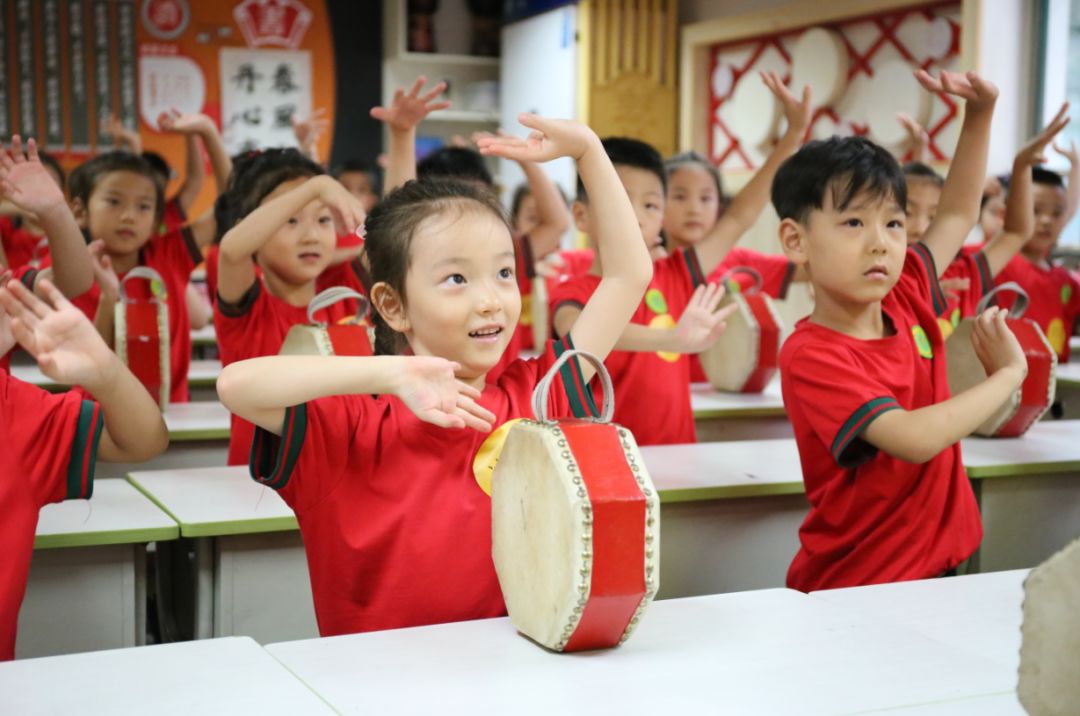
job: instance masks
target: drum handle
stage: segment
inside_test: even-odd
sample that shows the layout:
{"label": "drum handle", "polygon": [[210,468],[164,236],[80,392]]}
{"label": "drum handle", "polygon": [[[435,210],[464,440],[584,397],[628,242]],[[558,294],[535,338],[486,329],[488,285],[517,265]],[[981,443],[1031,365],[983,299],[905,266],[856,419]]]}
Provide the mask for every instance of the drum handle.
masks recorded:
{"label": "drum handle", "polygon": [[[128,298],[125,286],[130,279],[137,278],[145,279],[151,282],[157,280],[164,288],[164,282],[160,274],[155,270],[147,266],[137,266],[128,272],[119,282],[119,299],[120,303],[130,303],[135,302]],[[153,297],[150,301],[155,302],[159,301],[158,297]],[[165,298],[167,299],[167,288]]]}
{"label": "drum handle", "polygon": [[602,361],[596,356],[586,351],[575,349],[571,349],[562,353],[542,379],[537,383],[532,396],[533,410],[534,414],[540,422],[549,423],[555,422],[548,417],[547,413],[548,395],[551,384],[558,374],[561,367],[572,357],[579,356],[593,365],[602,382],[603,398],[601,414],[598,418],[587,419],[593,422],[610,423],[613,417],[614,409],[614,402],[613,385],[610,375]]}
{"label": "drum handle", "polygon": [[754,282],[749,288],[741,292],[747,295],[751,295],[759,292],[763,286],[763,278],[759,271],[749,266],[735,266],[723,274],[720,280],[721,285],[727,287],[727,282],[733,275],[744,274],[750,276]]}
{"label": "drum handle", "polygon": [[326,289],[314,297],[309,304],[307,314],[309,323],[325,327],[327,323],[315,321],[315,316],[317,312],[349,298],[356,299],[360,307],[357,313],[357,318],[362,319],[367,315],[370,305],[368,300],[363,294],[346,287],[338,286]]}
{"label": "drum handle", "polygon": [[1012,281],[1001,284],[984,295],[977,305],[976,310],[976,315],[980,314],[988,308],[995,297],[1001,292],[1011,292],[1015,294],[1016,299],[1009,313],[1011,318],[1018,319],[1023,316],[1029,304],[1029,297],[1025,290],[1017,283]]}

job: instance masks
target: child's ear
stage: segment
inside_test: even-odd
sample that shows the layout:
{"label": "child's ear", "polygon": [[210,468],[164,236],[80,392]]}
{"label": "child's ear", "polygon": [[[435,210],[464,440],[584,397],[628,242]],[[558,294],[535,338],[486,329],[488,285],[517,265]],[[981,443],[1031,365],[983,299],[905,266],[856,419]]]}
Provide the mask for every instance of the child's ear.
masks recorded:
{"label": "child's ear", "polygon": [[377,282],[371,289],[370,294],[373,306],[391,329],[399,333],[404,333],[408,331],[410,326],[400,294],[388,284],[384,282]]}
{"label": "child's ear", "polygon": [[83,202],[80,198],[72,198],[70,201],[70,208],[75,218],[77,224],[80,228],[85,229],[87,228],[87,215],[86,208]]}
{"label": "child's ear", "polygon": [[784,253],[790,261],[797,265],[806,264],[807,258],[805,243],[806,239],[804,227],[793,219],[787,218],[782,220],[779,226],[779,237],[781,246]]}
{"label": "child's ear", "polygon": [[572,204],[571,209],[576,229],[587,235],[589,234],[588,225],[588,205],[579,200],[575,200]]}

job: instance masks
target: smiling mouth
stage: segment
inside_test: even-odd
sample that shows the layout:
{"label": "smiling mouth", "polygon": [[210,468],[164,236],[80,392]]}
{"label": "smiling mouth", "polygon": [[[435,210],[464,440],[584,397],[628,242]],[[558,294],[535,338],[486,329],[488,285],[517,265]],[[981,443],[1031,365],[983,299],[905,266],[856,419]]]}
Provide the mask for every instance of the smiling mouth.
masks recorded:
{"label": "smiling mouth", "polygon": [[887,277],[888,273],[886,268],[881,266],[875,266],[864,272],[864,275],[873,278],[882,277]]}
{"label": "smiling mouth", "polygon": [[469,332],[469,336],[472,338],[485,339],[495,338],[503,332],[503,327],[489,327]]}
{"label": "smiling mouth", "polygon": [[299,255],[300,260],[317,260],[321,258],[321,254],[313,252],[304,252]]}

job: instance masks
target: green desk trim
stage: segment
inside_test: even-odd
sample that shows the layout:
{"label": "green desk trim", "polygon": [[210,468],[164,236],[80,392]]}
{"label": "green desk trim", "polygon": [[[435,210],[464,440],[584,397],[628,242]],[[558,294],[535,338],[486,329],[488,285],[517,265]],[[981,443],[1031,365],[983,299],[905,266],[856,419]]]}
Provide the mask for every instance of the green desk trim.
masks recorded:
{"label": "green desk trim", "polygon": [[151,542],[177,540],[180,535],[179,524],[174,526],[123,530],[99,531],[83,533],[69,533],[35,536],[34,549],[44,549],[99,546],[122,544],[141,544]]}
{"label": "green desk trim", "polygon": [[1038,463],[1026,463],[1018,465],[998,465],[975,467],[966,467],[968,477],[972,479],[980,479],[1006,477],[1019,477],[1041,475],[1080,474],[1080,460],[1071,461]]}
{"label": "green desk trim", "polygon": [[216,347],[218,344],[216,337],[192,337],[192,345],[195,347]]}
{"label": "green desk trim", "polygon": [[803,482],[785,482],[676,489],[657,490],[662,504],[668,504],[694,502],[722,499],[802,494],[806,493]]}
{"label": "green desk trim", "polygon": [[1080,388],[1080,379],[1067,378],[1059,376],[1057,378],[1057,385],[1062,387],[1071,388]]}
{"label": "green desk trim", "polygon": [[693,410],[693,420],[728,419],[774,417],[786,417],[786,410],[782,407],[756,407],[752,408],[709,408]]}
{"label": "green desk trim", "polygon": [[171,442],[217,441],[229,440],[230,436],[230,428],[223,428],[221,429],[214,429],[194,430],[170,432],[169,437]]}
{"label": "green desk trim", "polygon": [[189,377],[188,382],[189,388],[216,388],[216,377],[210,378],[194,378]]}
{"label": "green desk trim", "polygon": [[134,479],[129,472],[125,478],[129,483],[178,523],[180,536],[188,538],[215,537],[298,530],[299,526],[295,516],[270,517],[252,520],[212,522],[193,524],[186,523],[168,509],[166,505],[151,492]]}

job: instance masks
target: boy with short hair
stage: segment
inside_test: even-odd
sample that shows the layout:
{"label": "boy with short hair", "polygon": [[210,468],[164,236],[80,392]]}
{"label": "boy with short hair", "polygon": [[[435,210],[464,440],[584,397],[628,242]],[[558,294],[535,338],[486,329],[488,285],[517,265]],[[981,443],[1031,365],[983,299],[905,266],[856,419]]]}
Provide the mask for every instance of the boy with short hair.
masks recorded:
{"label": "boy with short hair", "polygon": [[782,220],[779,231],[782,248],[794,263],[806,266],[817,299],[811,316],[801,321],[780,352],[784,400],[798,444],[810,511],[799,532],[801,547],[788,571],[787,586],[805,591],[932,577],[952,570],[975,551],[983,535],[978,509],[961,461],[959,442],[995,411],[1020,384],[1026,373],[1026,359],[997,308],[980,315],[972,342],[989,376],[983,383],[956,396],[949,396],[943,343],[936,319],[944,300],[938,281],[939,272],[952,260],[977,216],[997,88],[974,74],[943,73],[940,82],[922,72],[916,73],[925,88],[966,99],[964,127],[934,221],[921,242],[908,247],[905,226],[905,181],[899,165],[888,152],[859,136],[811,142],[783,165],[773,184],[773,202]]}

